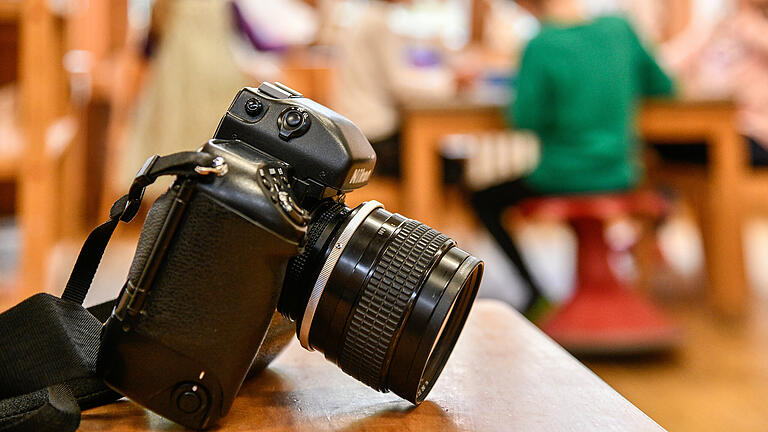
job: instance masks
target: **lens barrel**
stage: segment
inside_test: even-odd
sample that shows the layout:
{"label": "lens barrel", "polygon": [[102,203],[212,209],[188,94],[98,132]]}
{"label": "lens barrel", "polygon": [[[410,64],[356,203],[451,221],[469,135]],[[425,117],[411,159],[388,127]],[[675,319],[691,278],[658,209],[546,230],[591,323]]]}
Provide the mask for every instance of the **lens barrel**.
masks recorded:
{"label": "lens barrel", "polygon": [[318,210],[312,217],[304,253],[291,261],[278,308],[283,314],[296,321],[300,341],[306,348],[319,350],[345,372],[379,391],[391,391],[416,404],[420,403],[430,391],[447,360],[466,320],[480,283],[483,262],[458,248],[453,240],[420,222],[387,211],[374,201],[351,210],[335,202]]}

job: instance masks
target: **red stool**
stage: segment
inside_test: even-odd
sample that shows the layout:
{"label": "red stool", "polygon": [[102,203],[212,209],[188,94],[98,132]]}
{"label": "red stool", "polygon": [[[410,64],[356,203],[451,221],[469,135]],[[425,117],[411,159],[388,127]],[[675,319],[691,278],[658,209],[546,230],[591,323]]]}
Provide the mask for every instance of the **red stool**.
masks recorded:
{"label": "red stool", "polygon": [[572,353],[587,354],[607,354],[648,352],[668,349],[678,344],[680,337],[679,329],[645,298],[630,286],[617,280],[609,265],[610,250],[604,238],[604,225],[607,220],[626,215],[641,215],[659,217],[666,211],[666,203],[655,194],[635,192],[626,194],[539,198],[524,201],[520,207],[524,215],[545,217],[568,221],[572,226],[578,239],[577,272],[576,284],[571,298],[562,306],[541,320],[540,326],[547,334]]}

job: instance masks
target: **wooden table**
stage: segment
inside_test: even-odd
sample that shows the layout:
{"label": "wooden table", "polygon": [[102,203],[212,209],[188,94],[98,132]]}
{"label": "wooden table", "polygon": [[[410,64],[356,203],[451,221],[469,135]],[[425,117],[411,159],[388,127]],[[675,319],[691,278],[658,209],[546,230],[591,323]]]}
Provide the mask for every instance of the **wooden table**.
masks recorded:
{"label": "wooden table", "polygon": [[[476,303],[461,337],[441,377],[426,402],[415,408],[391,394],[378,393],[347,376],[317,353],[306,352],[295,342],[259,377],[246,383],[228,416],[221,421],[219,430],[260,431],[420,431],[646,431],[662,430],[659,426],[509,307],[496,301],[482,300]],[[168,421],[127,401],[85,411],[80,431],[135,431],[181,429]]]}
{"label": "wooden table", "polygon": [[[705,208],[702,225],[709,280],[708,299],[719,312],[739,316],[745,309],[748,291],[744,265],[741,235],[742,217],[740,186],[749,169],[742,138],[737,128],[734,106],[728,102],[651,101],[645,104],[638,126],[642,135],[649,139],[671,144],[695,140],[706,141],[710,147],[711,163],[707,166]],[[403,213],[439,229],[444,212],[442,188],[442,168],[438,148],[439,143],[444,135],[499,130],[505,127],[500,105],[467,101],[458,101],[438,104],[418,100],[404,109],[402,161],[403,166],[402,209]]]}
{"label": "wooden table", "polygon": [[742,239],[744,223],[743,184],[751,172],[744,139],[738,131],[735,106],[730,102],[716,101],[685,102],[663,101],[654,101],[646,104],[639,122],[639,129],[646,139],[670,144],[700,141],[707,142],[709,149],[709,162],[706,168],[705,187],[702,191],[705,197],[692,197],[702,200],[701,228],[703,237],[709,286],[708,292],[710,301],[719,311],[731,316],[741,315],[745,312],[749,291],[745,268]]}

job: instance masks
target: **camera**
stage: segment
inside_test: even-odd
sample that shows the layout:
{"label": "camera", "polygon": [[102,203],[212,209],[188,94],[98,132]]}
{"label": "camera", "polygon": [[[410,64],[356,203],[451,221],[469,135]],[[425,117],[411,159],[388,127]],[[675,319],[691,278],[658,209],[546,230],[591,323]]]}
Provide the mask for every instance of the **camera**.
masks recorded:
{"label": "camera", "polygon": [[363,134],[349,120],[278,82],[241,90],[221,120],[213,138],[198,150],[214,156],[214,165],[197,177],[181,176],[153,204],[147,216],[131,267],[117,304],[103,329],[98,368],[108,386],[147,408],[186,427],[204,429],[226,414],[258,354],[267,350],[262,341],[273,330],[276,311],[294,323],[299,342],[308,351],[319,351],[345,372],[378,391],[391,391],[417,405],[424,400],[441,373],[468,315],[482,276],[483,262],[457,247],[452,239],[419,222],[388,211],[373,200],[351,209],[345,205],[345,194],[368,184],[377,157]]}

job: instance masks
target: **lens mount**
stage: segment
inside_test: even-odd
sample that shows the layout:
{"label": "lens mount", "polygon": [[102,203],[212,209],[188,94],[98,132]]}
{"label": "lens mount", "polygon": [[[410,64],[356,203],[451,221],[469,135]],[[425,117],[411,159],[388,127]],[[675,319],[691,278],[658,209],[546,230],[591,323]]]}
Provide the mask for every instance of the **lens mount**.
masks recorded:
{"label": "lens mount", "polygon": [[322,267],[312,290],[303,316],[298,334],[301,345],[306,349],[312,351],[314,350],[309,343],[309,334],[316,309],[329,278],[349,241],[359,226],[372,211],[383,206],[382,204],[376,201],[368,201],[361,206],[352,216],[352,218],[345,227],[334,244]]}

